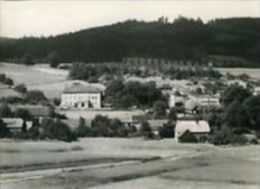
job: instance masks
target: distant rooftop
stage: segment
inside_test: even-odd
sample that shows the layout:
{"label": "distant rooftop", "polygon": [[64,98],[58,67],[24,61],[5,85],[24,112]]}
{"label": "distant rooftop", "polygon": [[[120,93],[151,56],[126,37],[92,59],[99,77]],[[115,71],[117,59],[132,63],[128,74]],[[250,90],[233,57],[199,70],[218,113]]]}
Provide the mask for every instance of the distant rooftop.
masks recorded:
{"label": "distant rooftop", "polygon": [[62,92],[65,93],[101,93],[101,90],[98,88],[90,84],[86,83],[74,82],[73,84],[65,88],[66,89]]}
{"label": "distant rooftop", "polygon": [[179,132],[183,133],[188,130],[193,133],[208,133],[210,132],[210,128],[208,122],[207,122],[203,120],[198,121],[194,120],[179,120],[181,121],[177,121],[175,130]]}

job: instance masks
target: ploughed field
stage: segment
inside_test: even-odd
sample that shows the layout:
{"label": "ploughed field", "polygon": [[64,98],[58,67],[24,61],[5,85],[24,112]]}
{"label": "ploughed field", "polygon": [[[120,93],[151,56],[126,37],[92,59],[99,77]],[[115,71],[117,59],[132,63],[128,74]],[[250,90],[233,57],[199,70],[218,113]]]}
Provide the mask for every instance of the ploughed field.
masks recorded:
{"label": "ploughed field", "polygon": [[0,164],[1,176],[0,181],[1,189],[9,189],[14,188],[29,189],[33,188],[42,189],[47,188],[56,189],[95,188],[99,189],[108,188],[153,188],[208,189],[220,189],[224,188],[237,189],[247,188],[258,189],[260,182],[260,150],[259,145],[239,147],[217,147],[207,144],[177,144],[173,139],[161,140],[144,140],[140,138],[123,139],[117,138],[85,138],[73,143],[67,143],[55,141],[26,141],[0,140]]}

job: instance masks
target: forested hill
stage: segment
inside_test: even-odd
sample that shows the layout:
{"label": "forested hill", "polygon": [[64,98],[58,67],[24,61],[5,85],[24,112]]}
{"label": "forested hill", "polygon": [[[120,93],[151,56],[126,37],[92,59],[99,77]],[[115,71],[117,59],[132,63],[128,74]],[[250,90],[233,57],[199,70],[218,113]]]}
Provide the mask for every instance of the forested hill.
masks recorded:
{"label": "forested hill", "polygon": [[123,57],[149,57],[177,60],[200,60],[208,58],[221,65],[228,66],[256,66],[260,67],[260,18],[241,18],[219,19],[204,23],[198,19],[197,20],[181,17],[170,23],[163,20],[152,22],[141,22],[132,20],[107,26],[99,27],[61,35],[45,38],[27,38],[17,39],[1,38],[0,43],[0,53],[1,60],[19,60],[26,53],[30,53],[33,57],[39,61],[44,61],[47,55],[54,51],[59,55],[60,61],[65,62],[79,61],[92,62],[121,61]]}

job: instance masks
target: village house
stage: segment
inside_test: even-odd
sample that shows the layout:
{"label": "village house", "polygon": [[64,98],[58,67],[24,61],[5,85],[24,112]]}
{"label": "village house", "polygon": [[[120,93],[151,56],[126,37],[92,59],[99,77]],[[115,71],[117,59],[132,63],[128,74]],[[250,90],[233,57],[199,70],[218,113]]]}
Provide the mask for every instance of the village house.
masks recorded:
{"label": "village house", "polygon": [[189,95],[189,100],[186,101],[185,105],[185,109],[187,113],[193,113],[193,111],[197,108],[203,109],[208,108],[216,108],[220,107],[220,101],[218,96],[202,95]]}
{"label": "village house", "polygon": [[172,93],[171,95],[170,93],[169,102],[169,106],[170,108],[175,107],[180,105],[184,105],[186,100],[184,96],[176,94],[177,93]]}
{"label": "village house", "polygon": [[83,83],[75,82],[73,84],[68,87],[66,87],[61,96],[61,103],[60,108],[65,109],[85,109],[94,108],[96,109],[101,108],[101,95],[102,91],[96,87],[91,85],[87,83]]}
{"label": "village house", "polygon": [[205,142],[207,139],[210,132],[210,127],[207,121],[201,120],[179,120],[176,122],[175,131],[175,138],[177,142],[179,142],[179,138],[187,131],[190,131],[196,138],[199,142]]}

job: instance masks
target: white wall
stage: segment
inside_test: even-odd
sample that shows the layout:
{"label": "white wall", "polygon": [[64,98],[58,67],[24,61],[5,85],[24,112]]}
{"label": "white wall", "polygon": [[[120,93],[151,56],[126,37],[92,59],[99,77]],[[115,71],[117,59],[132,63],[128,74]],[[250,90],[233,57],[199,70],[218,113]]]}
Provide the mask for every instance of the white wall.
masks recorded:
{"label": "white wall", "polygon": [[[99,93],[70,93],[72,94],[63,93],[61,96],[61,107],[66,108],[75,108],[79,109],[96,108],[101,108],[101,94]],[[88,107],[89,103],[91,103],[93,107]],[[74,106],[77,105],[77,107]],[[85,106],[82,106],[83,105]]]}

